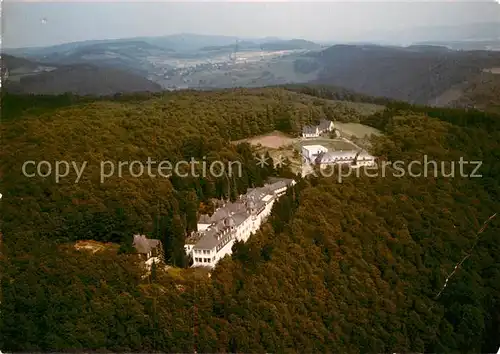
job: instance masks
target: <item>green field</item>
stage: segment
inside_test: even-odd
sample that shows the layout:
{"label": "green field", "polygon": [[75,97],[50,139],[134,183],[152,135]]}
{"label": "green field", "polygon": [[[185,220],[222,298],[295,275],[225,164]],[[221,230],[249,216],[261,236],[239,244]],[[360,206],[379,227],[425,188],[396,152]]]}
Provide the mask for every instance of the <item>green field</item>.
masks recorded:
{"label": "green field", "polygon": [[372,134],[377,135],[381,135],[380,131],[372,127],[357,123],[349,123],[335,122],[335,128],[339,129],[343,137],[344,135],[349,137],[353,135],[359,138],[363,138]]}

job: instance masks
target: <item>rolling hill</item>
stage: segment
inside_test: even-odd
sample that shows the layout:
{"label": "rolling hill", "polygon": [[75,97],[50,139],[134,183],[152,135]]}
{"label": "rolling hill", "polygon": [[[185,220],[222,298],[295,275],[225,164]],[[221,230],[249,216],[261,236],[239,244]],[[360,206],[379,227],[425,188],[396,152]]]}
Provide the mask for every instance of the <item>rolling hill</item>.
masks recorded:
{"label": "rolling hill", "polygon": [[358,46],[350,45],[336,45],[313,55],[322,68],[315,83],[344,87],[358,92],[374,96],[381,96],[413,103],[424,104],[432,104],[433,100],[450,88],[482,73],[485,68],[500,67],[500,52],[477,51],[465,52],[448,50],[442,47],[436,47],[429,50],[426,46],[396,47],[386,47],[371,45]]}
{"label": "rolling hill", "polygon": [[116,40],[114,41],[103,41],[93,42],[93,41],[63,45],[46,48],[33,52],[24,52],[28,59],[32,59],[44,63],[51,63],[61,65],[86,64],[125,70],[140,75],[147,76],[155,67],[146,59],[150,57],[158,57],[167,56],[175,51],[174,50],[153,45],[145,41],[139,40]]}
{"label": "rolling hill", "polygon": [[[343,87],[350,90],[372,96],[385,97],[417,104],[427,104],[444,106],[462,104],[468,106],[487,107],[495,97],[481,101],[489,92],[496,92],[496,77],[485,78],[484,69],[500,67],[500,52],[480,50],[476,51],[458,51],[449,49],[445,45],[415,44],[405,47],[368,44],[334,45],[323,50],[320,44],[300,39],[285,40],[274,38],[248,39],[243,40],[230,36],[209,36],[190,34],[178,34],[160,37],[149,37],[70,43],[47,48],[25,49],[23,53],[28,59],[38,62],[38,71],[44,71],[46,79],[52,83],[60,72],[66,75],[82,63],[106,69],[120,70],[154,80],[166,88],[216,88],[237,86],[248,87],[279,85],[287,83],[304,83]],[[492,33],[492,25],[475,26],[471,38],[478,40],[478,35]],[[230,62],[228,54],[235,52],[254,52]],[[69,65],[73,68],[47,74],[51,66]],[[25,83],[38,90],[38,84],[22,79]],[[71,86],[77,81],[78,74],[72,73]],[[455,38],[464,38],[466,31],[462,29]],[[280,51],[297,51],[292,54],[281,56]],[[468,97],[456,102],[464,91]],[[95,92],[107,92],[114,89],[106,89]],[[120,74],[107,75],[117,78]],[[474,96],[473,91],[482,93]],[[129,79],[138,82],[139,78]]]}
{"label": "rolling hill", "polygon": [[301,39],[293,39],[291,40],[286,40],[272,41],[260,44],[260,48],[263,50],[274,51],[297,50],[313,50],[320,49],[322,46],[314,42]]}
{"label": "rolling hill", "polygon": [[457,86],[445,92],[442,96],[450,95],[448,103],[447,101],[446,106],[467,108],[471,107],[483,110],[488,110],[496,112],[500,112],[500,73],[496,72],[496,73],[486,71],[472,78],[468,81]]}
{"label": "rolling hill", "polygon": [[60,94],[68,92],[80,95],[106,95],[129,92],[154,92],[161,91],[161,86],[143,77],[126,71],[113,68],[108,68],[85,64],[63,65],[44,64],[7,55],[2,55],[2,66],[8,73],[7,79],[2,87],[9,92],[16,93],[39,94]]}
{"label": "rolling hill", "polygon": [[[223,353],[465,353],[494,352],[499,346],[500,310],[499,218],[492,221],[478,239],[477,233],[487,219],[500,209],[500,119],[495,114],[388,103],[383,111],[363,118],[364,122],[380,129],[384,135],[373,139],[373,154],[389,161],[422,161],[423,154],[438,162],[482,160],[481,178],[397,175],[389,169],[349,175],[339,183],[335,175],[298,178],[296,187],[275,203],[270,219],[245,243],[236,243],[231,256],[222,259],[208,278],[206,270],[181,268],[184,236],[196,226],[198,207],[214,198],[235,198],[248,187],[261,184],[270,172],[280,175],[283,171],[258,168],[249,145],[233,145],[230,141],[259,135],[283,126],[298,134],[302,125],[320,117],[353,119],[352,112],[319,98],[279,89],[236,89],[213,92],[183,91],[131,97],[80,98],[3,95],[1,131],[4,146],[0,166],[4,196],[2,200],[2,313],[0,347],[7,352],[190,352]],[[155,161],[201,161],[242,161],[243,173],[233,178],[200,173],[180,178],[161,178],[154,164],[151,173],[133,174],[128,168],[100,182],[100,161],[145,161],[149,156]],[[162,240],[170,269],[156,268],[147,278],[128,244],[137,231]],[[60,161],[89,162],[77,184],[73,169],[57,183],[53,175],[28,177],[22,173],[23,161]],[[96,254],[75,249],[75,241],[82,239],[114,243]],[[448,283],[446,277],[467,257]],[[412,171],[424,173],[424,167],[416,165]],[[463,170],[470,174],[474,166],[466,165]],[[331,94],[348,97],[348,91]]]}

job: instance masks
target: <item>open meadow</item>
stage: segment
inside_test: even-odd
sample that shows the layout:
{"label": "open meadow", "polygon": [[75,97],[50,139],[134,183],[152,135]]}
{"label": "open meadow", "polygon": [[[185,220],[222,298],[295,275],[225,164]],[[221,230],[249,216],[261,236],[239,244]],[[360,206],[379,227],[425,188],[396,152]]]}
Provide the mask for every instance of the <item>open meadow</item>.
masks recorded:
{"label": "open meadow", "polygon": [[372,134],[377,135],[381,135],[380,131],[372,127],[365,125],[357,123],[349,123],[335,122],[335,127],[340,131],[341,135],[349,137],[353,135],[359,138],[363,138],[368,137]]}

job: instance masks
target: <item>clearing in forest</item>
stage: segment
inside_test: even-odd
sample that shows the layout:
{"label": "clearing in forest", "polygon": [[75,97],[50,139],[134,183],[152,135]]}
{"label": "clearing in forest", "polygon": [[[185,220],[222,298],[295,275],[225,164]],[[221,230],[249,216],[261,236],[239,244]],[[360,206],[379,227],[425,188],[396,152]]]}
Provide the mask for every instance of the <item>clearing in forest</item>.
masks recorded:
{"label": "clearing in forest", "polygon": [[275,149],[280,149],[278,148],[291,145],[296,139],[291,137],[284,133],[279,131],[275,131],[268,134],[253,137],[232,142],[236,144],[243,142],[246,142],[254,146],[261,146],[266,148]]}
{"label": "clearing in forest", "polygon": [[358,123],[349,123],[335,122],[335,128],[339,130],[342,136],[350,137],[354,135],[358,138],[364,138],[371,135],[371,134],[376,135],[381,135],[381,132],[375,128],[365,125]]}
{"label": "clearing in forest", "polygon": [[75,243],[74,248],[77,250],[89,251],[90,252],[95,253],[107,250],[118,250],[119,246],[118,244],[112,243],[104,243],[92,240],[80,240]]}

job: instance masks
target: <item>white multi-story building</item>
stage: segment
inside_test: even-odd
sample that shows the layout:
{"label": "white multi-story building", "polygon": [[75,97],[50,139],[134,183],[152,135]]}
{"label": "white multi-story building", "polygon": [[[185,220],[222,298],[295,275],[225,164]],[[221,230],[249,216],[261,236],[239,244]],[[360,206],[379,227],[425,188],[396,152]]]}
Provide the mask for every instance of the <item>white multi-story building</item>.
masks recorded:
{"label": "white multi-story building", "polygon": [[294,185],[296,181],[289,179],[279,179],[273,183],[257,188],[249,189],[247,193],[234,202],[230,202],[215,211],[212,216],[202,215],[198,221],[198,231],[192,233],[186,241],[185,246],[186,253],[193,258],[193,267],[201,266],[213,268],[220,259],[232,253],[232,247],[235,241],[247,241],[251,234],[257,231],[270,214],[275,201],[286,192],[287,188]]}
{"label": "white multi-story building", "polygon": [[307,145],[302,147],[302,155],[305,163],[314,163],[315,159],[322,153],[326,153],[328,150],[327,148],[321,145]]}

